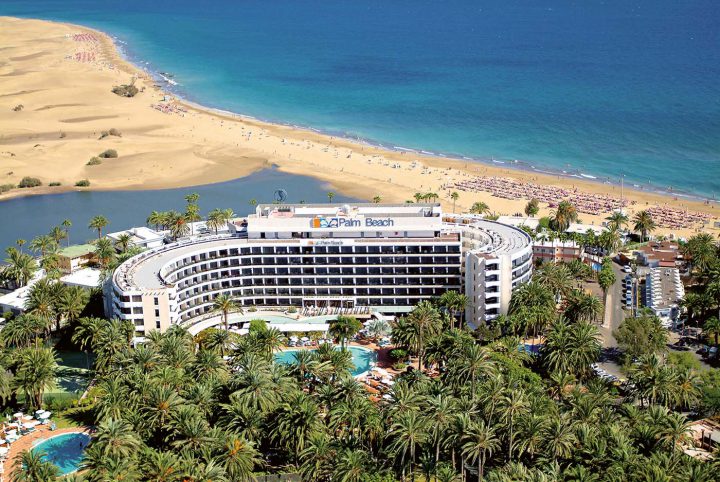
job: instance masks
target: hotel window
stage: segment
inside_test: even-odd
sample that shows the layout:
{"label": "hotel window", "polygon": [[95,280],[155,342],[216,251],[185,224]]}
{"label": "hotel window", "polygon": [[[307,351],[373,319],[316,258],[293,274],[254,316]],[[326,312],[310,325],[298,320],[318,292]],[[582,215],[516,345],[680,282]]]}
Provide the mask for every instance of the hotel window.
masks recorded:
{"label": "hotel window", "polygon": [[160,320],[156,320],[156,329],[158,329],[158,331],[161,327]]}
{"label": "hotel window", "polygon": [[160,298],[156,297],[154,299],[154,305],[157,306],[159,305],[159,299]]}
{"label": "hotel window", "polygon": [[155,316],[158,317],[160,316],[160,312],[159,309],[155,309]]}

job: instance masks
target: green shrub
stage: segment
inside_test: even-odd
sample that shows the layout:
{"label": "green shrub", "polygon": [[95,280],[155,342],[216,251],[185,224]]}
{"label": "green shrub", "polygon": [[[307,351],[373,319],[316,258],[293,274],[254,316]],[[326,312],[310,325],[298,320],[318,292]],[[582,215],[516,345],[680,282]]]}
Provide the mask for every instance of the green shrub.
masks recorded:
{"label": "green shrub", "polygon": [[92,157],[87,163],[86,165],[90,166],[102,164],[102,160],[98,157]]}
{"label": "green shrub", "polygon": [[257,310],[257,308],[253,306],[249,308],[248,311],[251,312],[256,312]]}
{"label": "green shrub", "polygon": [[22,104],[17,104],[13,109],[13,111],[18,112],[24,109],[24,105]]}
{"label": "green shrub", "polygon": [[138,88],[131,84],[123,84],[125,85],[113,86],[112,92],[119,96],[132,98],[139,92]]}
{"label": "green shrub", "polygon": [[60,186],[63,185],[59,182],[55,181],[56,182],[52,182],[48,184],[49,186],[54,187]]}
{"label": "green shrub", "polygon": [[0,194],[7,192],[15,188],[16,186],[12,184],[3,184],[1,185],[0,186]]}
{"label": "green shrub", "polygon": [[389,357],[394,360],[403,360],[407,359],[408,355],[408,354],[407,350],[399,348],[395,348],[388,353]]}
{"label": "green shrub", "polygon": [[252,332],[263,332],[267,331],[267,323],[265,320],[259,319],[254,319],[250,321],[249,331]]}
{"label": "green shrub", "polygon": [[37,187],[42,185],[42,182],[37,178],[29,177],[27,176],[22,178],[22,179],[18,185],[18,187],[22,188],[26,188]]}
{"label": "green shrub", "polygon": [[103,158],[117,158],[118,154],[116,150],[112,149],[108,149],[100,153],[98,157]]}
{"label": "green shrub", "polygon": [[90,186],[90,181],[86,179],[84,179],[76,182],[75,185],[77,187],[86,187]]}
{"label": "green shrub", "polygon": [[287,311],[289,313],[295,313],[297,312],[297,308],[294,306],[290,306]]}
{"label": "green shrub", "polygon": [[403,371],[406,369],[407,365],[403,362],[397,362],[392,365],[392,368],[397,371]]}

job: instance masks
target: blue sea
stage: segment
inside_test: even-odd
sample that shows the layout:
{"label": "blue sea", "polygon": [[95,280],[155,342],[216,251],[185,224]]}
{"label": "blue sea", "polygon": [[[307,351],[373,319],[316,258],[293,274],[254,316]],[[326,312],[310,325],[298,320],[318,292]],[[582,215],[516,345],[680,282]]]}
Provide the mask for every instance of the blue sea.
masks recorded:
{"label": "blue sea", "polygon": [[0,0],[0,14],[61,20],[89,25],[114,34],[130,57],[150,70],[174,73],[180,94],[202,104],[274,121],[311,127],[392,147],[401,147],[567,173],[616,182],[621,178],[647,189],[670,189],[714,197],[720,189],[720,1],[716,0],[241,0]]}

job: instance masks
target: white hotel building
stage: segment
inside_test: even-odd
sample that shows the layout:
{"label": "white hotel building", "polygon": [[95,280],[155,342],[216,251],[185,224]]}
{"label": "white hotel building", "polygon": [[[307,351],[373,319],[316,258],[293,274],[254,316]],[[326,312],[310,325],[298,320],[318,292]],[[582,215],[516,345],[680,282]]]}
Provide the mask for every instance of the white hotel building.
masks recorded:
{"label": "white hotel building", "polygon": [[271,310],[299,320],[323,313],[334,313],[340,310],[368,315],[374,313],[389,315],[406,313],[420,301],[439,296],[447,290],[465,291],[470,299],[466,320],[475,325],[506,311],[512,289],[530,278],[532,265],[532,248],[529,237],[520,229],[470,217],[443,220],[440,204],[355,204],[349,205],[297,204],[293,205],[258,205],[255,214],[233,224],[230,234],[177,242],[149,250],[123,263],[106,284],[106,311],[108,316],[132,320],[138,337],[153,329],[167,330],[172,324],[183,324],[193,332],[222,323],[221,315],[213,311],[213,299],[221,293],[230,294],[246,315],[233,317],[230,322],[241,328],[247,321]]}

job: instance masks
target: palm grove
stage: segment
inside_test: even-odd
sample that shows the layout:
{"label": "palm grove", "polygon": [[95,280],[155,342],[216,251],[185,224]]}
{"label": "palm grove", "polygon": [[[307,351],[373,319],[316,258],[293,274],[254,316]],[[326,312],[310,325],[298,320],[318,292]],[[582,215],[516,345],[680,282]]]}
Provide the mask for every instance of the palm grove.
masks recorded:
{"label": "palm grove", "polygon": [[[143,345],[132,346],[133,325],[90,315],[87,300],[63,301],[80,295],[61,292],[52,278],[33,290],[28,314],[12,319],[0,334],[3,350],[0,394],[7,409],[40,407],[44,391],[53,384],[57,365],[52,343],[59,337],[69,338],[78,348],[93,353],[94,381],[87,398],[86,417],[97,431],[85,455],[82,472],[65,479],[95,481],[243,481],[263,473],[300,475],[304,481],[480,480],[716,480],[717,461],[699,462],[682,454],[681,445],[688,440],[688,415],[712,414],[720,408],[712,402],[720,381],[702,375],[667,355],[659,321],[646,313],[623,323],[617,336],[627,354],[628,385],[620,388],[595,376],[591,368],[602,350],[597,325],[604,303],[581,288],[592,275],[582,263],[544,265],[512,297],[509,313],[474,331],[463,320],[465,296],[451,291],[439,299],[422,303],[392,326],[393,343],[412,356],[412,365],[398,377],[387,397],[375,402],[351,373],[350,352],[324,345],[314,351],[299,351],[290,365],[274,363],[272,354],[284,343],[281,333],[255,321],[248,335],[240,337],[224,328],[207,330],[194,337],[177,325],[165,333],[151,332]],[[22,453],[22,465],[11,477],[17,481],[54,481],[58,470],[34,453]],[[698,293],[710,299],[718,247],[702,267],[697,256]],[[342,345],[360,329],[357,320],[342,317],[331,325],[331,332]],[[133,252],[130,246],[116,246],[103,260],[108,269]],[[715,298],[693,312],[692,320],[699,320],[718,304]],[[537,355],[531,347],[540,334],[545,339]],[[100,241],[107,222],[95,222]],[[21,245],[8,255],[23,254]],[[24,275],[11,275],[21,284]]]}

